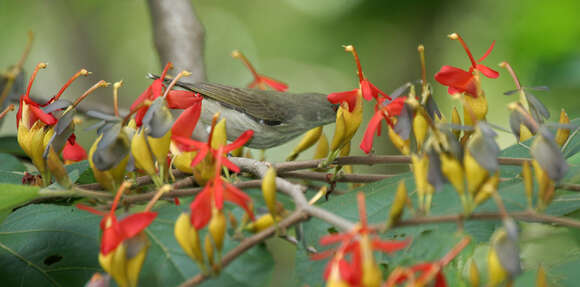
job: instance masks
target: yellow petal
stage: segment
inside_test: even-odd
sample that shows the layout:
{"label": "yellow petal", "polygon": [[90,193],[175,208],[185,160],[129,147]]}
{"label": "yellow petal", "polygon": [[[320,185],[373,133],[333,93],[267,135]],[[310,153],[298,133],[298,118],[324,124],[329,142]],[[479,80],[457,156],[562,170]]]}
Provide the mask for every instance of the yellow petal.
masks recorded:
{"label": "yellow petal", "polygon": [[[451,121],[452,123],[457,125],[461,125],[461,121],[459,113],[456,107],[453,107]],[[461,131],[462,130],[453,130],[453,134],[454,134],[456,138],[459,138]]]}
{"label": "yellow petal", "polygon": [[211,143],[210,143],[212,148],[217,150],[221,147],[226,145],[227,143],[226,122],[225,118],[222,118],[215,126],[212,133]]}
{"label": "yellow petal", "polygon": [[262,183],[262,193],[266,204],[270,213],[275,216],[277,214],[276,201],[276,170],[272,167],[270,167],[263,178]]}
{"label": "yellow petal", "polygon": [[208,228],[212,238],[214,244],[218,252],[221,252],[223,246],[225,231],[226,233],[227,222],[226,218],[222,211],[216,209],[212,209],[212,217],[209,223]]}
{"label": "yellow petal", "polygon": [[391,141],[396,148],[404,155],[408,155],[410,152],[410,139],[404,140],[389,126],[388,129],[388,135]]}
{"label": "yellow petal", "polygon": [[175,224],[174,233],[176,239],[180,245],[187,255],[201,266],[205,265],[204,264],[203,257],[200,240],[197,230],[191,225],[190,216],[186,213],[182,213],[178,218]]}
{"label": "yellow petal", "polygon": [[463,164],[464,162],[465,175],[467,182],[468,192],[473,195],[478,191],[480,187],[488,176],[489,174],[487,170],[480,165],[470,153],[469,150],[466,150],[464,155]]}
{"label": "yellow petal", "polygon": [[468,96],[470,95],[464,97],[465,101],[464,108],[464,121],[465,125],[474,125],[474,121],[472,119],[472,115],[470,111],[471,110],[477,121],[485,119],[488,110],[488,106],[487,101],[485,96],[483,94],[477,97]]}
{"label": "yellow petal", "polygon": [[[565,129],[559,128],[556,133],[555,140],[557,144],[561,147],[566,143],[570,134],[570,129]],[[559,123],[562,124],[569,124],[570,122],[569,118],[567,114],[564,109],[562,109],[560,115]]]}
{"label": "yellow petal", "polygon": [[319,159],[326,158],[329,152],[329,146],[327,137],[323,133],[320,137],[314,154],[313,159]]}
{"label": "yellow petal", "polygon": [[140,129],[133,137],[131,143],[131,152],[134,158],[136,167],[143,170],[150,175],[156,175],[156,170],[154,160],[150,151],[146,138],[146,136],[143,129]]}
{"label": "yellow petal", "polygon": [[313,145],[318,141],[322,134],[323,128],[324,127],[320,126],[312,129],[305,133],[305,134],[301,140],[298,144],[293,150],[291,154],[287,157],[286,161],[291,161],[295,159],[302,152],[309,148]]}
{"label": "yellow petal", "polygon": [[465,190],[464,181],[464,174],[463,169],[459,161],[452,157],[446,154],[442,154],[440,157],[441,161],[441,168],[442,172],[454,187],[458,194],[463,195]]}
{"label": "yellow petal", "polygon": [[413,119],[413,131],[417,144],[417,150],[421,150],[424,142],[425,141],[428,129],[427,130],[428,126],[427,120],[422,113],[417,112],[414,118]]}

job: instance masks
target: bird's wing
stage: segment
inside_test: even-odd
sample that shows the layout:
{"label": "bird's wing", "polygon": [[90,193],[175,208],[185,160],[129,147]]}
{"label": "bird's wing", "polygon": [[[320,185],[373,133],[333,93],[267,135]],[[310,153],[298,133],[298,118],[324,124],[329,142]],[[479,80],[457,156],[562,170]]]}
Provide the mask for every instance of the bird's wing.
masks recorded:
{"label": "bird's wing", "polygon": [[[185,83],[189,89],[201,94],[204,96],[219,102],[228,107],[245,113],[259,120],[263,120],[267,125],[276,125],[286,121],[291,114],[294,113],[294,106],[291,102],[292,98],[296,99],[296,95],[280,93],[280,92],[238,88],[212,83],[200,82],[202,83],[190,84]],[[277,104],[272,104],[274,102]]]}

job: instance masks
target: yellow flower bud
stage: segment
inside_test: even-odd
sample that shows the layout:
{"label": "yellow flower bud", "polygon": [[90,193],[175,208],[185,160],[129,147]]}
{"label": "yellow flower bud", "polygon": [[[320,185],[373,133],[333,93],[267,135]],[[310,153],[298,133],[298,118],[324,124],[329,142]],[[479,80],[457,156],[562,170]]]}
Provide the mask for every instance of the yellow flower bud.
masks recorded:
{"label": "yellow flower bud", "polygon": [[469,282],[471,285],[471,287],[479,287],[480,283],[480,280],[479,271],[475,262],[472,258],[470,261],[469,272]]}
{"label": "yellow flower bud", "polygon": [[387,224],[387,228],[391,226],[397,222],[401,217],[403,213],[408,198],[405,183],[402,179],[399,183],[395,197],[392,203]]}
{"label": "yellow flower bud", "polygon": [[497,173],[493,176],[488,178],[485,183],[484,183],[476,194],[474,201],[476,207],[477,206],[486,201],[493,193],[497,191],[497,187],[499,183],[499,174]]}
{"label": "yellow flower bud", "polygon": [[[555,138],[556,143],[561,147],[566,143],[570,134],[570,129],[559,128],[556,133]],[[567,114],[564,109],[562,109],[560,115],[559,123],[562,124],[569,124],[570,122],[569,118]]]}
{"label": "yellow flower bud", "polygon": [[523,181],[525,189],[525,194],[528,202],[528,206],[531,208],[532,204],[533,192],[533,181],[531,169],[528,161],[524,161],[523,165],[522,166],[522,173]]}
{"label": "yellow flower bud", "polygon": [[508,274],[501,264],[500,260],[498,256],[494,247],[490,246],[487,257],[488,273],[489,286],[497,286],[506,279]]}
{"label": "yellow flower bud", "polygon": [[112,276],[120,287],[134,287],[138,286],[139,274],[146,256],[149,245],[146,234],[141,233],[119,244],[117,248],[106,255],[99,253],[99,262],[105,271]]}
{"label": "yellow flower bud", "polygon": [[147,138],[143,129],[139,129],[133,137],[131,143],[131,152],[134,158],[136,167],[143,170],[150,175],[155,175],[156,173],[155,163],[147,141]]}
{"label": "yellow flower bud", "polygon": [[536,160],[532,160],[532,165],[534,168],[535,175],[536,177],[536,181],[538,185],[538,198],[539,200],[538,205],[540,209],[544,209],[553,199],[555,186],[554,182],[550,179],[548,174],[543,170],[541,166]]}
{"label": "yellow flower bud", "polygon": [[298,155],[302,152],[309,148],[317,142],[321,136],[323,131],[323,127],[321,126],[312,129],[306,132],[306,133],[299,143],[293,150],[291,154],[285,160],[290,161],[295,160]]}
{"label": "yellow flower bud", "polygon": [[[95,141],[89,150],[88,160],[94,176],[97,181],[103,187],[111,192],[116,193],[117,189],[121,184],[124,179],[126,171],[126,167],[128,163],[129,159],[129,155],[127,154],[124,159],[120,161],[118,165],[108,170],[102,171],[97,168],[96,167],[93,161],[93,156],[97,148],[98,144],[102,138],[101,134]],[[120,135],[122,140],[125,141],[127,146],[129,146],[129,140],[126,134],[122,132]]]}
{"label": "yellow flower bud", "polygon": [[428,125],[427,120],[423,114],[419,112],[418,111],[413,119],[413,132],[416,140],[417,146],[417,150],[421,150],[424,142],[425,141],[428,129]]}
{"label": "yellow flower bud", "polygon": [[213,129],[211,141],[211,147],[216,150],[223,146],[227,144],[226,122],[227,121],[223,117],[215,126]]}
{"label": "yellow flower bud", "polygon": [[274,216],[277,214],[276,201],[276,170],[272,167],[270,167],[263,178],[262,183],[262,193],[266,204],[270,213]]}
{"label": "yellow flower bud", "polygon": [[411,157],[413,176],[414,174],[415,183],[417,191],[420,209],[424,208],[423,207],[424,199],[425,195],[429,193],[430,186],[432,188],[427,179],[428,172],[429,158],[425,155],[419,156],[414,153]]}
{"label": "yellow flower bud", "polygon": [[410,139],[404,140],[390,127],[388,127],[388,135],[394,146],[404,155],[408,155],[410,152]]}
{"label": "yellow flower bud", "polygon": [[190,219],[190,215],[186,213],[182,213],[178,218],[175,224],[174,230],[174,234],[176,239],[180,245],[187,255],[202,267],[204,266],[203,254],[201,248],[200,239],[197,231],[191,223]]}
{"label": "yellow flower bud", "polygon": [[545,271],[542,265],[541,264],[538,268],[536,280],[536,287],[547,287],[547,281]]}
{"label": "yellow flower bud", "polygon": [[171,131],[168,131],[163,137],[157,138],[152,137],[148,136],[148,142],[155,159],[159,165],[167,165],[167,158],[171,141]]}
{"label": "yellow flower bud", "polygon": [[523,124],[520,124],[520,128],[519,130],[520,134],[519,137],[519,141],[522,142],[527,140],[533,137],[533,135],[529,129]]}
{"label": "yellow flower bud", "polygon": [[344,115],[346,131],[344,142],[343,144],[348,144],[351,140],[357,131],[359,127],[362,122],[363,114],[363,100],[361,95],[359,94],[356,102],[355,107],[351,113],[346,108]]}
{"label": "yellow flower bud", "polygon": [[463,195],[465,190],[464,181],[464,174],[463,169],[460,164],[458,160],[449,155],[445,154],[441,154],[440,158],[441,162],[441,168],[442,172],[453,186],[459,195]]}
{"label": "yellow flower bud", "polygon": [[218,253],[221,253],[223,246],[224,238],[226,230],[227,225],[227,221],[225,216],[222,211],[217,209],[212,209],[212,217],[209,223],[209,233],[210,233]]}
{"label": "yellow flower bud", "polygon": [[25,153],[31,160],[33,164],[44,177],[47,169],[45,159],[42,157],[45,149],[45,142],[51,138],[53,134],[53,130],[40,121],[37,121],[29,130],[25,124],[20,124],[17,133],[17,140],[20,146]]}
{"label": "yellow flower bud", "polygon": [[467,182],[468,192],[473,195],[476,194],[480,187],[488,176],[489,174],[487,170],[480,165],[470,153],[469,150],[466,150],[464,156],[463,162],[465,171],[465,174]]}
{"label": "yellow flower bud", "polygon": [[[453,107],[451,119],[451,123],[458,125],[461,125],[461,121],[459,113],[456,107]],[[453,133],[457,139],[459,138],[461,131],[462,130],[453,130]]]}
{"label": "yellow flower bud", "polygon": [[368,233],[362,236],[360,241],[360,245],[362,261],[362,286],[371,287],[377,287],[381,285],[382,279],[382,274],[379,267],[374,258],[370,240]]}
{"label": "yellow flower bud", "polygon": [[346,126],[344,118],[344,115],[345,109],[341,107],[340,106],[337,112],[335,130],[332,141],[330,146],[330,150],[334,152],[335,151],[339,149],[343,143],[346,133]]}
{"label": "yellow flower bud", "polygon": [[214,255],[214,244],[212,241],[212,239],[209,233],[207,234],[206,235],[204,241],[204,250],[210,266],[215,266]]}
{"label": "yellow flower bud", "polygon": [[338,263],[337,263],[332,262],[328,264],[332,264],[330,273],[327,280],[326,287],[350,287],[351,285],[347,282],[342,279]]}
{"label": "yellow flower bud", "polygon": [[464,107],[464,121],[465,125],[473,126],[475,122],[472,118],[471,111],[475,117],[477,121],[485,119],[488,110],[488,106],[486,98],[483,92],[479,97],[465,96],[464,99],[465,100]]}
{"label": "yellow flower bud", "polygon": [[313,158],[314,159],[321,159],[326,158],[329,152],[329,146],[327,137],[326,137],[323,132],[319,139],[316,148]]}
{"label": "yellow flower bud", "polygon": [[282,219],[280,216],[273,217],[272,214],[268,213],[268,214],[263,215],[256,219],[255,221],[251,222],[245,226],[245,229],[250,231],[256,233],[260,232],[274,225],[274,223]]}
{"label": "yellow flower bud", "polygon": [[191,165],[192,160],[194,159],[197,153],[197,151],[191,151],[187,152],[183,152],[175,156],[174,161],[173,159],[173,164],[176,168],[182,172],[189,174],[193,174],[193,168]]}

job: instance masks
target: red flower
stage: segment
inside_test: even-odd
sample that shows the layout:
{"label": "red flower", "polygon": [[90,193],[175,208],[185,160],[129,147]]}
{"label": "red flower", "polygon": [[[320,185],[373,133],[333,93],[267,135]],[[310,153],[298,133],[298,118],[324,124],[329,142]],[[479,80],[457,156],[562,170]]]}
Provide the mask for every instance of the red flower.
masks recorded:
{"label": "red flower", "polygon": [[[133,103],[130,108],[132,112],[138,109],[138,110],[135,114],[135,120],[138,127],[142,126],[142,121],[149,107],[141,105],[147,100],[152,101],[163,95],[165,91],[164,79],[169,69],[172,68],[172,63],[167,63],[160,77],[152,82],[152,83]],[[184,109],[202,100],[200,96],[190,91],[172,90],[167,93],[166,101],[169,109]]]}
{"label": "red flower", "polygon": [[357,73],[359,77],[359,88],[350,91],[334,93],[329,94],[327,98],[331,103],[336,104],[343,102],[347,102],[349,106],[349,110],[351,113],[354,108],[356,102],[356,98],[360,92],[364,99],[369,100],[373,98],[379,100],[379,95],[382,95],[385,99],[392,100],[389,96],[374,85],[364,76],[358,55],[353,45],[345,46],[345,51],[350,52],[353,54],[357,67]]}
{"label": "red flower", "polygon": [[146,211],[133,214],[123,218],[119,221],[115,215],[115,211],[123,191],[128,185],[123,184],[120,188],[115,198],[109,213],[106,213],[81,204],[76,204],[77,208],[99,215],[103,216],[100,225],[102,232],[100,252],[102,255],[106,255],[117,248],[122,242],[137,235],[150,225],[156,217],[158,213],[154,212]]}
{"label": "red flower", "polygon": [[377,109],[375,113],[371,119],[368,125],[362,140],[360,147],[367,154],[371,151],[373,143],[375,131],[379,131],[381,127],[381,122],[383,118],[389,126],[393,127],[393,123],[391,118],[400,114],[403,108],[406,97],[400,97],[385,105],[386,100],[383,100],[382,108]]}
{"label": "red flower", "polygon": [[25,124],[29,129],[33,126],[35,122],[39,120],[49,126],[56,124],[57,120],[51,113],[46,113],[40,108],[47,106],[60,98],[60,97],[73,81],[80,76],[85,76],[89,74],[88,70],[82,69],[70,78],[62,87],[55,96],[48,100],[45,104],[41,105],[32,100],[30,96],[31,87],[36,77],[38,71],[47,67],[47,64],[40,62],[35,68],[28,84],[26,92],[20,99],[20,105],[17,114],[17,128],[19,127],[22,117],[28,120]]}
{"label": "red flower", "polygon": [[458,68],[446,65],[441,68],[439,72],[435,74],[435,79],[443,85],[448,86],[448,93],[451,94],[464,92],[469,94],[474,97],[477,97],[477,87],[475,81],[474,71],[477,70],[487,77],[495,79],[499,76],[498,72],[480,63],[490,54],[494,46],[495,40],[491,45],[484,55],[476,62],[467,46],[461,37],[458,34],[454,33],[448,37],[460,42],[464,48],[471,62],[471,65],[468,72]]}
{"label": "red flower", "polygon": [[254,81],[249,84],[247,88],[257,88],[262,90],[266,90],[267,85],[268,86],[277,91],[285,92],[289,87],[284,83],[273,79],[269,77],[259,74],[257,72],[253,66],[245,56],[239,51],[236,50],[232,52],[232,57],[240,59],[246,66],[250,71],[254,77]]}
{"label": "red flower", "polygon": [[424,286],[433,280],[435,280],[433,286],[438,287],[447,287],[446,280],[442,269],[468,245],[470,241],[470,237],[465,237],[452,249],[443,257],[439,260],[434,262],[426,262],[417,264],[409,268],[398,268],[393,271],[383,286],[388,287],[395,286],[409,280],[412,286]]}
{"label": "red flower", "polygon": [[34,123],[40,120],[45,124],[51,126],[56,124],[57,120],[54,116],[49,113],[45,113],[41,108],[40,104],[37,103],[32,100],[29,95],[30,93],[31,87],[36,77],[37,72],[41,69],[47,68],[45,63],[39,63],[35,68],[31,76],[28,84],[27,89],[25,94],[21,96],[19,108],[16,115],[17,121],[17,129],[24,117],[24,121],[25,126],[29,129],[34,125]]}
{"label": "red flower", "polygon": [[[250,206],[251,198],[239,189],[223,180],[221,176],[222,160],[226,158],[222,155],[226,152],[223,146],[216,151],[223,156],[216,156],[215,170],[215,177],[210,181],[206,185],[202,192],[196,196],[195,200],[190,204],[191,212],[191,224],[198,230],[206,226],[212,217],[212,209],[215,208],[222,211],[224,201],[228,201],[238,205],[245,210],[252,220],[254,220],[254,216]],[[237,170],[239,173],[239,168],[231,163]]]}
{"label": "red flower", "polygon": [[87,154],[84,148],[76,142],[76,137],[73,133],[68,139],[63,149],[62,156],[66,163],[67,162],[78,162],[87,159]]}
{"label": "red flower", "polygon": [[211,133],[208,142],[199,142],[189,138],[190,137],[176,136],[172,135],[172,139],[182,151],[197,151],[195,158],[191,161],[191,166],[194,166],[201,162],[210,151],[216,160],[220,159],[220,165],[222,165],[237,173],[241,170],[225,156],[230,152],[244,145],[248,141],[250,140],[254,132],[251,130],[247,130],[233,142],[224,146],[221,150],[216,150],[211,147]]}
{"label": "red flower", "polygon": [[[324,278],[328,281],[332,269],[338,267],[342,279],[352,285],[356,286],[360,285],[363,274],[363,259],[361,247],[365,244],[361,244],[361,240],[370,240],[370,246],[372,250],[377,250],[388,253],[394,252],[408,246],[409,240],[401,241],[385,241],[373,235],[378,232],[367,224],[364,194],[360,191],[357,195],[358,199],[360,222],[351,232],[326,235],[320,239],[320,245],[326,245],[340,243],[339,247],[335,249],[331,249],[312,255],[311,260],[319,260],[334,255],[333,259],[331,259],[326,267]],[[347,262],[347,255],[350,255],[352,263]]]}
{"label": "red flower", "polygon": [[[188,96],[182,101],[176,99],[176,103],[182,104],[185,109],[179,116],[174,123],[171,130],[172,132],[172,136],[187,138],[191,137],[194,130],[201,114],[201,109],[202,105],[201,98],[197,93],[195,97]],[[196,101],[191,100],[196,98]]]}

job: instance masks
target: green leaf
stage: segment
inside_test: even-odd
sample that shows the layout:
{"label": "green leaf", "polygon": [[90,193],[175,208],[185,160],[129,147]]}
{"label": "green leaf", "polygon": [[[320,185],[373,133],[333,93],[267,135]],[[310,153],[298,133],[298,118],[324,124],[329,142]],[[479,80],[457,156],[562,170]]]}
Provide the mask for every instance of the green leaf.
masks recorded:
{"label": "green leaf", "polygon": [[20,147],[17,141],[17,137],[15,136],[4,136],[0,137],[0,152],[4,153],[8,153],[17,156],[27,156],[24,152]]}
{"label": "green leaf", "polygon": [[[0,267],[0,277],[7,286],[81,286],[88,281],[94,272],[102,271],[97,260],[99,251],[99,227],[100,217],[71,207],[48,205],[30,205],[13,212],[0,227]],[[182,208],[170,204],[156,210],[159,216],[146,231],[151,244],[141,273],[139,286],[176,286],[199,273],[198,268],[183,251],[173,236],[173,225]],[[258,245],[245,253],[222,271],[220,276],[207,281],[204,286],[255,286],[268,281],[274,263],[264,245]],[[238,244],[228,236],[225,242],[224,254]]]}
{"label": "green leaf", "polygon": [[8,184],[0,183],[0,211],[9,210],[39,196],[38,195],[39,187],[23,185]]}
{"label": "green leaf", "polygon": [[0,170],[11,171],[19,171],[23,172],[27,170],[24,164],[19,160],[15,157],[9,154],[5,153],[0,153]]}
{"label": "green leaf", "polygon": [[68,174],[72,181],[78,184],[84,184],[93,183],[96,181],[93,174],[89,164],[88,160],[73,163],[65,166]]}

